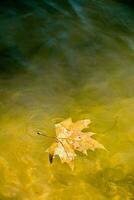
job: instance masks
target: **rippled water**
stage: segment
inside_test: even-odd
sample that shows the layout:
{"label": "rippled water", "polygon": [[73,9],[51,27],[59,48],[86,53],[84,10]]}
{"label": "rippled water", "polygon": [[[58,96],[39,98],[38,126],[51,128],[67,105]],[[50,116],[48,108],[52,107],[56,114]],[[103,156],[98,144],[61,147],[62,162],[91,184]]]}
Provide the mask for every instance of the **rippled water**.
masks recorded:
{"label": "rippled water", "polygon": [[[0,85],[0,125],[1,129],[0,138],[0,200],[69,200],[108,200],[134,200],[134,194],[134,88],[134,12],[133,8],[125,4],[118,3],[111,0],[70,0],[63,2],[59,0],[42,0],[38,1],[31,0],[27,1],[17,1],[14,3],[10,1],[3,2],[0,12]],[[75,168],[72,172],[66,164],[61,164],[59,158],[55,159],[52,165],[49,164],[47,153],[44,152],[52,142],[51,140],[41,137],[36,134],[37,130],[44,131],[51,135],[55,135],[54,124],[67,118],[72,117],[74,121],[87,118],[92,119],[91,130],[97,133],[95,138],[103,144],[107,148],[108,152],[101,150],[97,150],[94,152],[89,151],[88,156],[78,155],[75,162]]]}

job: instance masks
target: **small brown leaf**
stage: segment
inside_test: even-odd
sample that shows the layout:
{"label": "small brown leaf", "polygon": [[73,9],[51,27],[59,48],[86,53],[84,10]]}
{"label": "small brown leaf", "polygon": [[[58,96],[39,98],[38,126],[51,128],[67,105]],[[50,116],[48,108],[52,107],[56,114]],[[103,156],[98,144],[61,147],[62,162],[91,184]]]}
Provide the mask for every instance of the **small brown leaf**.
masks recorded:
{"label": "small brown leaf", "polygon": [[83,129],[88,128],[88,126],[91,122],[89,119],[81,120],[74,123],[73,123],[71,118],[69,118],[55,125],[56,131],[56,142],[51,145],[47,151],[49,154],[49,160],[51,164],[55,156],[59,156],[61,160],[62,163],[67,163],[71,168],[72,170],[74,167],[74,159],[76,155],[75,151],[79,151],[87,155],[87,150],[91,150],[93,151],[98,148],[105,149],[105,147],[97,141],[90,136],[92,136],[96,133],[90,132],[82,132]]}

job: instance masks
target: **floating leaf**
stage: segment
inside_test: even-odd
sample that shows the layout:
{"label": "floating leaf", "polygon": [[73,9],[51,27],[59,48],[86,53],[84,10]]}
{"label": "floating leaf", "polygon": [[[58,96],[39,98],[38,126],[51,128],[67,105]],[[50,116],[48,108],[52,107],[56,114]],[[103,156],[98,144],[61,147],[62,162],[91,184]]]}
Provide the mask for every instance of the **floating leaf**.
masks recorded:
{"label": "floating leaf", "polygon": [[88,128],[88,126],[91,122],[89,119],[81,120],[73,123],[71,118],[69,118],[55,125],[56,133],[56,138],[55,136],[56,141],[47,149],[48,154],[49,152],[49,159],[51,164],[55,156],[59,156],[61,160],[62,163],[67,163],[71,168],[72,170],[74,167],[74,159],[76,155],[75,151],[78,151],[83,153],[87,155],[87,150],[91,150],[93,151],[98,148],[105,149],[105,147],[90,136],[92,136],[96,133],[90,132],[83,132],[82,133],[83,129]]}

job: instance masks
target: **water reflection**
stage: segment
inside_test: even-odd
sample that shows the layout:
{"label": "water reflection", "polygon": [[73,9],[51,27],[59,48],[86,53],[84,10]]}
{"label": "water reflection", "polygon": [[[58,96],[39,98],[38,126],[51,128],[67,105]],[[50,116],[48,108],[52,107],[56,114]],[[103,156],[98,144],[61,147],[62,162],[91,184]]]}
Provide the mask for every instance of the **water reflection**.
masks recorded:
{"label": "water reflection", "polygon": [[[0,51],[0,124],[1,128],[0,141],[0,149],[1,153],[0,160],[0,199],[5,200],[9,199],[18,200],[45,200],[74,199],[105,200],[109,199],[113,200],[132,199],[134,194],[133,185],[134,180],[133,176],[134,166],[133,158],[134,152],[133,144],[134,144],[133,124],[134,112],[134,81],[133,77],[134,69],[133,49],[134,15],[132,9],[124,4],[113,1],[97,0],[89,1],[69,0],[64,3],[61,1],[38,1],[30,0],[28,1],[20,1],[14,2],[6,1],[2,3],[0,21],[1,26],[0,31],[1,40]],[[97,133],[96,138],[99,141],[109,150],[106,152],[98,151],[89,153],[87,157],[80,154],[76,159],[75,168],[73,172],[66,165],[62,165],[57,158],[52,166],[49,164],[47,155],[44,150],[52,143],[47,139],[40,137],[35,133],[38,129],[46,132],[51,135],[54,135],[54,124],[71,116],[75,120],[90,118],[93,122],[91,126],[92,130]]]}

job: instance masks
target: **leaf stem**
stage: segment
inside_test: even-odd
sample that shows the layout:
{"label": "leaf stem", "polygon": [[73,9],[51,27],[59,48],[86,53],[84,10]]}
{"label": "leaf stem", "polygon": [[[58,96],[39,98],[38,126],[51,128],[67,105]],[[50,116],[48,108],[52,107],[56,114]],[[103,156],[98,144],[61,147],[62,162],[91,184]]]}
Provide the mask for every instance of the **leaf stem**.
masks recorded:
{"label": "leaf stem", "polygon": [[[52,136],[48,136],[47,134],[41,133],[38,131],[37,134],[41,136],[47,137],[51,139],[54,139],[61,144],[64,149],[66,153],[68,158],[69,158],[69,156],[66,150],[64,145],[63,144],[59,139],[68,139],[66,138],[59,138]],[[67,141],[67,143],[68,143],[68,142]]]}
{"label": "leaf stem", "polygon": [[56,139],[57,141],[57,138],[53,136],[48,136],[48,135],[43,133],[37,132],[38,135],[50,138],[51,139]]}
{"label": "leaf stem", "polygon": [[59,138],[52,136],[48,136],[47,134],[43,133],[37,132],[37,134],[42,136],[47,137],[51,139],[57,139],[55,140],[62,139],[68,140],[70,138]]}

